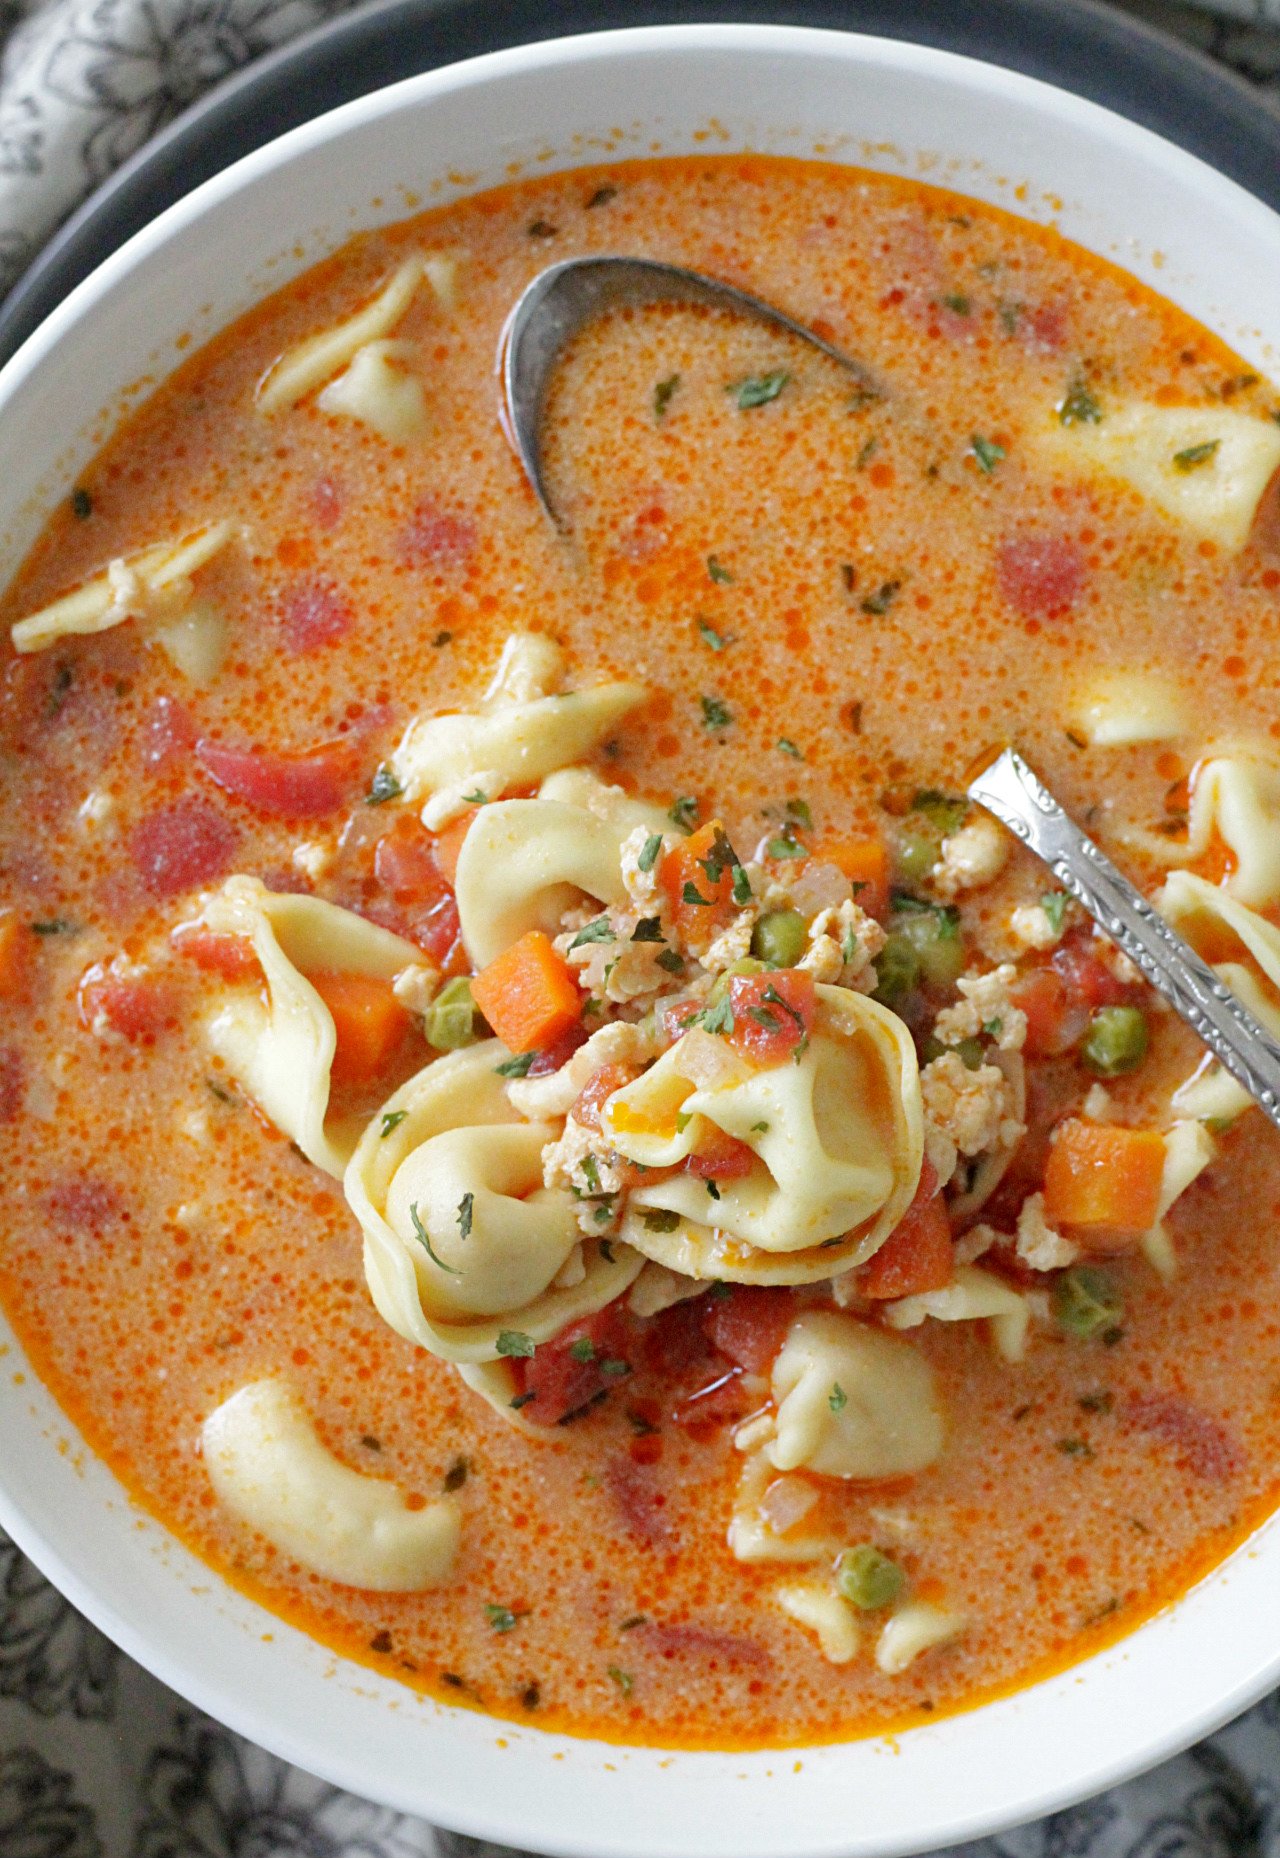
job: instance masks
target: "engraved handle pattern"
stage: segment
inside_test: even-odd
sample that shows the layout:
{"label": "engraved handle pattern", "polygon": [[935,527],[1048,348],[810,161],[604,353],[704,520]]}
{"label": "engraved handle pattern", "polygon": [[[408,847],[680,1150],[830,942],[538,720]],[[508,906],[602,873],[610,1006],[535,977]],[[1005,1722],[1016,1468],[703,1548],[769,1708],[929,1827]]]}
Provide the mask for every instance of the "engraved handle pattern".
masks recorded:
{"label": "engraved handle pattern", "polygon": [[1010,748],[968,786],[969,797],[992,813],[1048,866],[1063,888],[1076,899],[1199,1036],[1228,1071],[1264,1109],[1272,1121],[1280,1125],[1280,1045],[1190,947],[1072,821],[1025,761]]}

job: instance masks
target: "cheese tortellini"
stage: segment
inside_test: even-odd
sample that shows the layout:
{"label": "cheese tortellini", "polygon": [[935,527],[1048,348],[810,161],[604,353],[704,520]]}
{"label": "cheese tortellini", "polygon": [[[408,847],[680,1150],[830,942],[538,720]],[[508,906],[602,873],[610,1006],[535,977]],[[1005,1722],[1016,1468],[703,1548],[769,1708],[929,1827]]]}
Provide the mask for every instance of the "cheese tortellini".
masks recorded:
{"label": "cheese tortellini", "polygon": [[896,1330],[915,1328],[929,1318],[948,1322],[987,1320],[996,1350],[1006,1361],[1017,1362],[1023,1358],[1030,1319],[1028,1300],[1004,1279],[970,1264],[957,1268],[952,1282],[938,1289],[906,1296],[888,1303],[885,1310],[885,1320]]}
{"label": "cheese tortellini", "polygon": [[773,1284],[814,1282],[867,1260],[899,1221],[914,1195],[923,1156],[923,1114],[914,1046],[904,1022],[868,997],[841,988],[818,986],[819,1022],[799,1061],[758,1069],[743,1062],[723,1073],[713,1087],[698,1086],[695,1041],[688,1033],[640,1078],[608,1098],[601,1124],[617,1152],[646,1168],[678,1165],[699,1147],[707,1123],[746,1144],[758,1159],[749,1175],[720,1183],[718,1199],[711,1200],[704,1180],[683,1172],[633,1191],[623,1223],[623,1237],[650,1258],[688,1276]]}
{"label": "cheese tortellini", "polygon": [[190,579],[225,549],[237,532],[234,523],[226,521],[208,524],[190,534],[112,561],[105,570],[68,594],[11,626],[11,640],[18,653],[29,654],[46,648],[69,636],[104,632],[129,619],[150,615],[164,616],[171,624],[191,602]]}
{"label": "cheese tortellini", "polygon": [[327,1451],[297,1395],[280,1380],[266,1379],[244,1386],[207,1417],[200,1436],[204,1461],[217,1495],[231,1512],[312,1571],[341,1584],[382,1592],[418,1592],[441,1585],[451,1572],[461,1543],[458,1505],[446,1495],[421,1507],[410,1507],[394,1483],[356,1472]]}
{"label": "cheese tortellini", "polygon": [[[375,1306],[396,1332],[448,1361],[477,1364],[499,1361],[504,1331],[536,1345],[623,1293],[643,1268],[640,1255],[620,1244],[581,1239],[571,1194],[542,1186],[542,1150],[557,1133],[552,1125],[526,1122],[513,1110],[496,1067],[510,1055],[495,1039],[436,1060],[393,1095],[366,1130],[346,1171],[345,1194],[364,1232],[366,1276]],[[571,1266],[581,1244],[580,1269]]]}
{"label": "cheese tortellini", "polygon": [[[1255,964],[1258,972],[1238,960],[1213,963],[1216,974],[1272,1036],[1280,1040],[1280,930],[1221,886],[1215,886],[1188,871],[1173,871],[1154,900],[1161,913],[1194,945],[1196,920],[1224,927],[1234,935]],[[1253,1099],[1217,1062],[1206,1058],[1193,1077],[1175,1093],[1171,1103],[1178,1116],[1214,1121],[1232,1120],[1252,1105]]]}
{"label": "cheese tortellini", "polygon": [[492,684],[478,711],[450,713],[418,719],[411,724],[392,759],[391,767],[407,801],[423,804],[423,820],[435,828],[465,809],[477,791],[492,803],[512,787],[529,787],[595,751],[623,718],[647,698],[647,688],[634,682],[610,681],[582,690],[552,694],[563,672],[563,658],[556,647],[531,635],[512,635]]}
{"label": "cheese tortellini", "polygon": [[332,1175],[341,1176],[364,1122],[329,1118],[330,1076],[337,1043],[333,1016],[306,974],[353,974],[389,982],[423,963],[417,948],[361,916],[312,896],[270,892],[257,878],[234,875],[207,904],[199,921],[214,932],[249,938],[266,979],[266,1001],[258,988],[245,986],[228,993],[205,1027],[208,1043],[240,1085],[274,1125],[294,1141],[308,1159]]}
{"label": "cheese tortellini", "polygon": [[816,1310],[795,1319],[773,1367],[772,1384],[777,1409],[774,1436],[765,1449],[770,1462],[781,1472],[803,1468],[830,1477],[865,1480],[894,1478],[923,1471],[940,1456],[944,1440],[943,1418],[930,1365],[913,1346],[841,1312]]}
{"label": "cheese tortellini", "polygon": [[270,415],[286,411],[348,367],[361,349],[390,335],[406,313],[426,274],[426,262],[422,254],[414,254],[403,262],[378,293],[356,313],[343,322],[303,340],[280,357],[265,374],[257,387],[256,402],[259,412]]}
{"label": "cheese tortellini", "polygon": [[1103,408],[1100,419],[1063,425],[1055,421],[1043,441],[1055,461],[1100,471],[1127,484],[1160,512],[1233,554],[1243,547],[1264,491],[1280,463],[1280,430],[1274,423],[1220,406],[1166,406],[1136,402]]}
{"label": "cheese tortellini", "polygon": [[1235,866],[1225,880],[1225,889],[1241,903],[1256,908],[1280,901],[1280,765],[1264,757],[1243,752],[1210,757],[1198,768],[1191,796],[1185,857],[1193,861],[1207,850],[1215,829],[1235,858]]}

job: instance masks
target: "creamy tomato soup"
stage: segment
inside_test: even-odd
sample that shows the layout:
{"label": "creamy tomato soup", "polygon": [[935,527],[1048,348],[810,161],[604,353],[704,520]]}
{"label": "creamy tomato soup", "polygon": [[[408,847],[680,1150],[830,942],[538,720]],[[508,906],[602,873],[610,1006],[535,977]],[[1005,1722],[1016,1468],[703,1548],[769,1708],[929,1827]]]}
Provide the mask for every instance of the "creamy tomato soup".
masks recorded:
{"label": "creamy tomato soup", "polygon": [[[189,357],[83,473],[5,593],[0,786],[0,1294],[42,1378],[133,1494],[225,1576],[331,1646],[429,1692],[527,1722],[624,1741],[743,1747],[844,1737],[961,1707],[1073,1662],[1175,1598],[1274,1507],[1280,1470],[1276,1133],[1026,852],[961,796],[980,759],[1011,741],[1265,1020],[1280,1027],[1280,675],[1271,482],[1280,460],[1275,390],[1175,308],[1050,232],[925,185],[814,163],[732,158],[648,162],[515,184],[353,241]],[[672,306],[609,315],[582,333],[557,370],[544,429],[557,531],[525,485],[496,417],[494,347],[516,294],[547,262],[594,251],[668,258],[748,287],[867,364],[876,389],[764,323]]]}

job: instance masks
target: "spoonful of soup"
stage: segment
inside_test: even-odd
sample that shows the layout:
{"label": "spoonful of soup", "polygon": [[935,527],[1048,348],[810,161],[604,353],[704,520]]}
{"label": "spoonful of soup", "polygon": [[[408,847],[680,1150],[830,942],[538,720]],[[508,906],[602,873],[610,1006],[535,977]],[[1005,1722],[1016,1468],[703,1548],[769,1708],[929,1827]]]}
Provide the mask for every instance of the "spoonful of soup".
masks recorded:
{"label": "spoonful of soup", "polygon": [[989,811],[1049,868],[1062,887],[1074,897],[1202,1040],[1221,1064],[1276,1123],[1280,1126],[1280,1042],[1142,894],[1120,874],[1092,840],[1079,829],[1021,756],[1008,748],[968,785],[968,797]]}
{"label": "spoonful of soup", "polygon": [[[642,258],[601,256],[571,259],[545,269],[527,286],[512,310],[500,338],[498,366],[502,383],[505,428],[523,469],[547,517],[558,527],[564,526],[546,483],[541,447],[542,422],[551,378],[564,349],[591,320],[618,308],[674,304],[733,311],[800,338],[851,374],[868,399],[887,399],[888,387],[873,370],[774,306],[741,289],[681,266]],[[758,386],[761,394],[769,393],[769,376]]]}

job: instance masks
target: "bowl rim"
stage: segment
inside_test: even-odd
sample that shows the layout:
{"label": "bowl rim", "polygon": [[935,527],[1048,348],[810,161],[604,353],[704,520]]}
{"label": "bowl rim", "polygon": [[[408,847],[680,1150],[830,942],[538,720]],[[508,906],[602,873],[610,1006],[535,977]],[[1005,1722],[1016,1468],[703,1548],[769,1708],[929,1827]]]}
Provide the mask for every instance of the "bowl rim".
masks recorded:
{"label": "bowl rim", "polygon": [[[1209,189],[1261,232],[1280,258],[1280,217],[1204,163],[1099,106],[1016,72],[907,42],[805,28],[719,25],[635,27],[515,47],[399,81],[302,125],[208,180],[139,232],[80,284],[0,372],[0,413],[108,292],[222,202],[349,131],[457,90],[563,66],[656,51],[833,56],[927,74],[946,74],[1074,118],[1114,141],[1134,138],[1188,184]],[[845,1820],[831,1812],[822,1834],[808,1832],[785,1844],[786,1858],[884,1858],[977,1837],[1067,1806],[1174,1754],[1254,1701],[1280,1677],[1280,1609],[1256,1578],[1251,1597],[1274,1626],[1271,1654],[1241,1646],[1234,1677],[1189,1709],[1184,1699],[1161,1721],[1141,1725],[1126,1746],[1115,1736],[1073,1771],[1023,1790],[1013,1805],[979,1800],[939,1824],[878,1833],[870,1844]],[[285,1759],[362,1796],[368,1782],[355,1754],[332,1744],[322,1748],[286,1727],[255,1694],[229,1692],[199,1667],[196,1645],[179,1655],[158,1639],[145,1607],[131,1616],[107,1600],[15,1495],[0,1471],[0,1520],[23,1550],[69,1599],[138,1663],[221,1721]],[[445,1805],[447,1820],[481,1836],[593,1858],[714,1856],[777,1858],[778,1847],[763,1845],[739,1812],[732,1847],[716,1845],[724,1827],[702,1828],[693,1840],[667,1823],[660,1829],[576,1816],[561,1804],[535,1813],[500,1785]],[[680,1752],[681,1769],[707,1777],[688,1797],[726,1799],[723,1782],[743,1767],[762,1777],[778,1750],[746,1754]],[[596,1751],[610,1768],[652,1771],[670,1753],[532,1732],[528,1735],[550,1749]],[[892,1738],[871,1738],[889,1749],[942,1747],[953,1725],[991,1719],[1016,1699],[1001,1699]],[[1116,1669],[1155,1631],[1171,1632],[1193,1596],[1220,1585],[1221,1565],[1183,1599],[1124,1639]],[[1018,1694],[1059,1693],[1095,1678],[1108,1655],[1102,1652]],[[433,1815],[437,1809],[417,1793],[379,1777],[377,1798],[406,1811]],[[814,1769],[869,1744],[865,1739],[796,1749]],[[1280,1547],[1280,1534],[1268,1524],[1230,1558],[1230,1566],[1264,1560],[1259,1537],[1270,1533],[1269,1560]],[[256,1608],[280,1637],[308,1638]],[[476,1714],[435,1704],[437,1722]],[[481,1716],[490,1729],[510,1725]],[[189,1556],[207,1580],[212,1572]],[[370,1673],[353,1666],[367,1687]]]}

